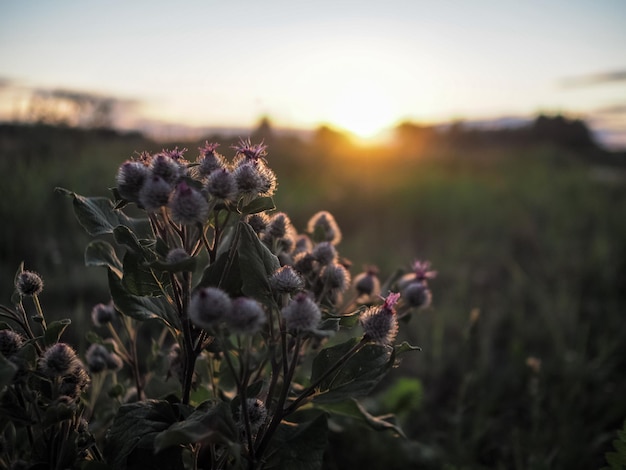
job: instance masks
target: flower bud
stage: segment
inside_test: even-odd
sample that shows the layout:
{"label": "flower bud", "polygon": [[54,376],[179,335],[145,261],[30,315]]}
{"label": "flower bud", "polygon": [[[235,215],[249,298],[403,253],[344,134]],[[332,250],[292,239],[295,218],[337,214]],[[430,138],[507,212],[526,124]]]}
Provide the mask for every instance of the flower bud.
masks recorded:
{"label": "flower bud", "polygon": [[156,176],[160,177],[171,186],[173,186],[183,174],[183,169],[176,159],[173,158],[165,152],[155,155],[150,162],[150,172],[152,177]]}
{"label": "flower bud", "polygon": [[90,383],[90,378],[83,364],[78,359],[73,368],[70,370],[68,374],[63,376],[59,388],[59,394],[70,398],[74,400],[77,399]]}
{"label": "flower bud", "polygon": [[197,160],[199,164],[198,169],[199,173],[203,176],[208,176],[214,171],[226,168],[226,164],[223,156],[219,154],[216,150],[219,144],[215,143],[210,143],[207,141],[204,146],[199,148],[200,152],[200,155]]}
{"label": "flower bud", "polygon": [[308,222],[307,229],[313,241],[318,242],[328,241],[334,245],[338,244],[341,240],[342,234],[332,214],[326,211],[320,211],[313,216]]}
{"label": "flower bud", "polygon": [[166,256],[166,262],[170,264],[174,264],[182,262],[190,259],[190,255],[186,252],[184,248],[177,247],[170,250]]}
{"label": "flower bud", "polygon": [[[251,434],[256,434],[267,418],[267,409],[261,400],[254,398],[250,398],[246,400],[246,410]],[[245,430],[245,424],[243,416],[243,410],[240,410],[239,426],[243,430]]]}
{"label": "flower bud", "polygon": [[390,293],[382,306],[376,306],[368,308],[360,317],[360,322],[364,332],[364,337],[375,343],[382,345],[391,345],[396,337],[398,330],[398,323],[396,313],[394,308],[399,298],[399,294]]}
{"label": "flower bud", "polygon": [[189,306],[189,317],[193,323],[202,328],[209,329],[231,314],[232,310],[232,302],[228,294],[219,288],[211,287],[207,287],[196,291],[192,296]]}
{"label": "flower bud", "polygon": [[266,234],[273,239],[278,239],[286,237],[295,238],[295,230],[288,215],[283,212],[278,212],[272,216],[268,225],[265,231]]}
{"label": "flower bud", "polygon": [[305,252],[297,254],[294,258],[294,269],[301,274],[306,277],[310,276],[316,272],[318,264],[312,254]]}
{"label": "flower bud", "polygon": [[320,242],[313,248],[312,253],[313,257],[321,264],[319,265],[325,266],[334,263],[337,259],[338,256],[336,248],[329,242]]}
{"label": "flower bud", "polygon": [[301,234],[296,237],[294,251],[294,255],[305,252],[309,252],[313,250],[313,245],[309,237],[305,234]]}
{"label": "flower bud", "polygon": [[250,199],[258,196],[263,186],[263,181],[256,166],[252,163],[246,163],[236,167],[232,174],[237,186],[239,197],[246,197]]}
{"label": "flower bud", "polygon": [[216,199],[226,201],[231,201],[235,199],[237,195],[237,184],[234,177],[227,169],[223,168],[224,169],[218,169],[212,172],[208,177],[206,187],[207,192]]}
{"label": "flower bud", "polygon": [[424,308],[430,306],[432,295],[425,282],[415,281],[407,285],[402,292],[402,297],[409,306],[417,308]]}
{"label": "flower bud", "polygon": [[56,377],[63,376],[71,372],[78,364],[82,365],[75,352],[70,346],[64,343],[56,343],[45,350],[41,359],[40,360],[40,367],[43,373],[51,377]]}
{"label": "flower bud", "polygon": [[320,276],[322,283],[330,289],[343,292],[350,286],[350,275],[346,268],[342,264],[335,263],[327,266],[323,269]]}
{"label": "flower bud", "polygon": [[43,281],[41,277],[37,273],[30,271],[22,271],[17,275],[15,286],[19,295],[24,296],[33,296],[37,295],[41,293],[43,289]]}
{"label": "flower bud", "polygon": [[147,178],[139,193],[139,202],[144,209],[149,212],[153,212],[157,210],[161,207],[167,205],[172,191],[172,186],[161,177],[157,175]]}
{"label": "flower bud", "polygon": [[18,333],[12,330],[8,329],[0,330],[0,354],[8,359],[20,350],[24,342],[24,338]]}
{"label": "flower bud", "polygon": [[121,358],[116,354],[110,351],[104,346],[93,342],[87,350],[85,356],[89,371],[93,373],[98,373],[107,370],[118,370],[122,368],[123,364]]}
{"label": "flower bud", "polygon": [[207,220],[208,216],[209,205],[204,195],[192,187],[188,185],[185,181],[181,181],[177,186],[171,199],[168,205],[171,212],[172,220],[177,223],[185,225],[192,225],[198,223],[203,223]]}
{"label": "flower bud", "polygon": [[270,285],[273,291],[278,294],[293,294],[301,291],[304,287],[304,281],[300,275],[290,266],[283,266],[273,273],[270,278]]}
{"label": "flower bud", "polygon": [[97,327],[105,325],[113,321],[116,315],[115,309],[112,303],[107,304],[99,303],[93,307],[91,313],[91,317],[93,324]]}
{"label": "flower bud", "polygon": [[380,294],[380,282],[378,278],[376,268],[370,268],[356,276],[353,281],[353,285],[359,296],[374,296]]}
{"label": "flower bud", "polygon": [[260,303],[253,299],[244,297],[239,297],[232,302],[232,311],[225,319],[230,330],[234,333],[254,334],[259,331],[266,321],[266,315],[264,310]]}
{"label": "flower bud", "polygon": [[270,221],[270,219],[268,215],[264,213],[255,213],[257,214],[252,214],[248,216],[247,221],[250,226],[251,226],[255,233],[259,234],[265,231]]}
{"label": "flower bud", "polygon": [[301,292],[295,296],[287,306],[283,308],[281,312],[284,319],[287,330],[296,332],[303,331],[314,331],[318,326],[321,319],[321,312],[317,304],[305,293]]}
{"label": "flower bud", "polygon": [[120,166],[116,178],[116,183],[118,191],[121,197],[127,201],[136,203],[139,202],[139,193],[145,181],[149,176],[149,169],[144,163],[136,161],[127,161]]}

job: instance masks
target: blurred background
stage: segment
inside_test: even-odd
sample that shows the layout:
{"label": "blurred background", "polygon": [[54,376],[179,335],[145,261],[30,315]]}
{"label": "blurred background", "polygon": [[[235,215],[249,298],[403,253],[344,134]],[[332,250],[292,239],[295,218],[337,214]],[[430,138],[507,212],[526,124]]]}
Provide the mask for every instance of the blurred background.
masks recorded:
{"label": "blurred background", "polygon": [[300,231],[317,210],[331,210],[345,234],[340,253],[351,261],[353,276],[369,265],[377,265],[383,278],[419,259],[429,259],[439,274],[432,284],[434,304],[403,325],[403,337],[424,350],[407,358],[367,404],[374,413],[395,412],[409,439],[349,427],[332,435],[327,457],[327,468],[488,468],[517,469],[600,468],[626,416],[626,25],[626,3],[617,0],[429,2],[421,1],[214,2],[30,1],[0,3],[0,303],[9,305],[18,263],[40,273],[47,284],[41,299],[49,316],[73,318],[69,339],[83,349],[92,305],[108,301],[105,270],[84,267],[83,251],[89,240],[74,218],[70,202],[53,191],[58,185],[85,195],[110,195],[118,166],[137,152],[180,147],[192,161],[205,140],[219,142],[222,153],[231,157],[230,145],[245,137],[268,144],[268,161],[279,177],[276,207],[288,213]]}

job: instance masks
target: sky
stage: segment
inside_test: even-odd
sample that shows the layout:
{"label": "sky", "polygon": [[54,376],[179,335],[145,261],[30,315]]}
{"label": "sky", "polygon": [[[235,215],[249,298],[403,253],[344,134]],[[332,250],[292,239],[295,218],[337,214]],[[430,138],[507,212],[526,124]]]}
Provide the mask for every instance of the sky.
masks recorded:
{"label": "sky", "polygon": [[366,135],[405,120],[425,123],[558,113],[586,118],[608,142],[626,142],[626,2],[622,0],[505,0],[455,1],[390,0],[380,1],[315,0],[146,1],[0,0],[0,118],[18,115],[31,90],[64,89],[116,97],[128,104],[118,124],[128,126],[157,121],[196,126],[237,127],[253,126],[263,115],[279,126],[307,128],[328,124]]}

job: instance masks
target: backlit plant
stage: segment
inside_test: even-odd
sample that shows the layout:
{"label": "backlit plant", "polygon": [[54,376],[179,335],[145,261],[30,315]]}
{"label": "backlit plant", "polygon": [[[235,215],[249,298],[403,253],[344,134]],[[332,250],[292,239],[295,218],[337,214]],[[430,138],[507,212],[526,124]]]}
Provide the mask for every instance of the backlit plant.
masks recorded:
{"label": "backlit plant", "polygon": [[[17,463],[86,468],[205,468],[321,468],[326,447],[329,421],[336,416],[347,416],[378,429],[402,434],[391,417],[374,417],[356,400],[369,394],[404,353],[418,348],[405,343],[395,344],[400,321],[432,300],[427,282],[435,276],[428,263],[415,262],[411,273],[393,276],[381,286],[376,268],[368,268],[351,280],[350,265],[338,252],[342,231],[329,211],[314,213],[304,231],[299,233],[286,213],[276,211],[272,197],[277,187],[276,176],[266,162],[266,147],[242,140],[235,148],[232,162],[217,152],[217,144],[205,144],[194,162],[185,160],[185,150],[166,150],[154,155],[143,153],[119,166],[112,198],[82,196],[64,189],[58,190],[71,198],[78,221],[94,239],[85,250],[86,265],[106,267],[112,302],[95,306],[90,314],[95,329],[86,336],[90,343],[82,362],[69,345],[58,341],[69,320],[47,326],[37,297],[43,287],[41,277],[19,268],[13,308],[2,307],[2,316],[10,320],[0,331],[2,378],[3,462],[8,467]],[[30,319],[23,302],[25,295],[33,298],[34,314]]]}

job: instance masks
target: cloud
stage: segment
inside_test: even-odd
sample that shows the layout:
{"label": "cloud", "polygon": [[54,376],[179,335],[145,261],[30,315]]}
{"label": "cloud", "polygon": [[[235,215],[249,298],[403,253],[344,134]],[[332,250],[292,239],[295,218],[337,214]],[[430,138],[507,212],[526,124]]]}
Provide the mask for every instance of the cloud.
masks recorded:
{"label": "cloud", "polygon": [[564,87],[580,87],[596,85],[619,82],[626,82],[626,70],[615,70],[611,71],[565,78],[560,81],[560,85]]}

